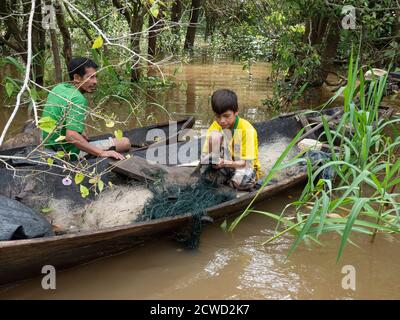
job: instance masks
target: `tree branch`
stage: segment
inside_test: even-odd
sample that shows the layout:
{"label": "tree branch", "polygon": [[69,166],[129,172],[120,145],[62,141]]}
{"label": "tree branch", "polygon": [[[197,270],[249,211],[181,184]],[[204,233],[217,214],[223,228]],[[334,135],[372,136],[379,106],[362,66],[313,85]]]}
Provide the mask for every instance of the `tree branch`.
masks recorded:
{"label": "tree branch", "polygon": [[22,95],[28,88],[28,84],[29,80],[31,66],[32,54],[32,31],[33,19],[35,11],[35,4],[36,0],[31,0],[31,9],[29,17],[28,28],[27,51],[27,61],[26,65],[25,76],[23,84],[17,96],[16,103],[13,112],[7,122],[0,138],[0,146],[2,145],[6,134],[18,110],[19,109]]}

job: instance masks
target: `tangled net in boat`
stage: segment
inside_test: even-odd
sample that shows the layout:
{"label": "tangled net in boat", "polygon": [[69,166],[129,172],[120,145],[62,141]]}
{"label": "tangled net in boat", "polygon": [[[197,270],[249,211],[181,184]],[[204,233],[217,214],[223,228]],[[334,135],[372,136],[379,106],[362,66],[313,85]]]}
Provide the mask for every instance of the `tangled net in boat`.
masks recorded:
{"label": "tangled net in boat", "polygon": [[201,179],[198,183],[190,185],[166,185],[160,184],[149,187],[153,190],[154,197],[146,203],[141,213],[135,221],[140,222],[163,218],[188,214],[192,214],[192,224],[189,236],[181,240],[185,242],[188,248],[197,248],[199,244],[199,238],[201,233],[202,225],[207,208],[235,198],[237,193],[233,190],[220,190],[222,188]]}

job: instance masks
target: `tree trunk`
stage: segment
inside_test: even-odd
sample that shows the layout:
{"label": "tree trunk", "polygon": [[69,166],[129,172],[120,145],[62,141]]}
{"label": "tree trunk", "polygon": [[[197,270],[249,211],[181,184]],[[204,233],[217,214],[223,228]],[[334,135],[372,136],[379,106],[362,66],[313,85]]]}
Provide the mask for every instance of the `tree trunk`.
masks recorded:
{"label": "tree trunk", "polygon": [[190,22],[187,29],[186,37],[184,46],[184,50],[188,51],[192,51],[194,46],[196,30],[197,29],[197,25],[200,9],[201,4],[201,0],[192,0]]}
{"label": "tree trunk", "polygon": [[[132,49],[136,54],[140,54],[140,44],[141,32],[143,27],[144,17],[146,11],[141,2],[136,0],[131,0],[130,10],[128,6],[123,6],[119,0],[112,0],[113,4],[120,12],[125,18],[128,24],[130,31],[132,35],[130,40]],[[132,59],[131,82],[137,82],[140,78],[139,62],[139,57],[135,54]]]}
{"label": "tree trunk", "polygon": [[50,33],[51,45],[53,56],[55,71],[55,78],[57,82],[58,83],[62,82],[62,71],[60,57],[59,48],[55,30],[51,29],[50,28]]}
{"label": "tree trunk", "polygon": [[321,44],[323,39],[325,35],[328,24],[329,19],[327,17],[323,17],[319,16],[319,17],[308,18],[305,24],[305,32],[303,38],[303,42],[305,43],[309,43],[312,45]]}
{"label": "tree trunk", "polygon": [[63,40],[63,48],[64,58],[67,66],[68,66],[72,58],[72,51],[71,38],[69,30],[65,23],[65,17],[63,12],[62,7],[58,0],[56,0],[55,4],[54,4],[56,12],[56,18],[57,24],[60,30]]}
{"label": "tree trunk", "polygon": [[182,14],[182,5],[181,0],[175,0],[172,6],[171,13],[171,21],[173,24],[173,31],[175,34],[179,33],[179,30],[180,28],[178,24],[181,18]]}
{"label": "tree trunk", "polygon": [[339,23],[340,22],[333,18],[329,24],[329,29],[326,41],[326,46],[322,54],[321,68],[321,72],[320,77],[321,85],[326,79],[329,73],[329,71],[333,71],[334,67],[333,65],[333,61],[336,56],[339,43],[340,39],[340,28]]}
{"label": "tree trunk", "polygon": [[32,27],[32,56],[33,54],[32,69],[33,73],[35,82],[40,85],[44,85],[44,69],[45,47],[45,31],[42,27],[41,23],[43,18],[42,13],[42,1],[38,0],[36,3],[34,15],[34,19]]}
{"label": "tree trunk", "polygon": [[66,4],[65,9],[67,13],[71,19],[75,24],[76,26],[82,30],[82,31],[86,36],[90,43],[93,43],[93,39],[89,32],[88,33],[87,27],[81,24],[80,22],[74,15],[68,7]]}
{"label": "tree trunk", "polygon": [[[132,37],[131,41],[132,45],[132,49],[136,54],[140,55],[140,46],[141,32],[143,27],[143,23],[144,13],[142,14],[141,10],[139,9],[134,16],[134,23],[131,29],[131,33],[136,34]],[[136,82],[140,79],[141,75],[140,70],[140,60],[138,56],[134,56],[133,58],[133,62],[131,74],[131,82]]]}
{"label": "tree trunk", "polygon": [[15,51],[20,54],[22,59],[26,62],[27,57],[26,52],[26,40],[22,38],[22,31],[18,24],[18,16],[10,14],[16,10],[15,8],[16,4],[15,1],[11,1],[0,0],[0,17],[7,29],[6,35],[4,37],[0,37],[0,43],[7,45],[11,49]]}
{"label": "tree trunk", "polygon": [[149,14],[149,18],[148,41],[148,52],[149,60],[154,60],[154,56],[156,55],[157,41],[157,36],[159,32],[160,26],[160,19],[157,17],[155,17],[151,14]]}
{"label": "tree trunk", "polygon": [[[50,38],[51,48],[53,56],[54,66],[54,74],[56,82],[59,83],[62,81],[62,71],[60,59],[60,53],[59,48],[56,31],[50,26],[49,30]],[[52,4],[51,0],[45,0],[45,5],[47,6],[52,5]]]}

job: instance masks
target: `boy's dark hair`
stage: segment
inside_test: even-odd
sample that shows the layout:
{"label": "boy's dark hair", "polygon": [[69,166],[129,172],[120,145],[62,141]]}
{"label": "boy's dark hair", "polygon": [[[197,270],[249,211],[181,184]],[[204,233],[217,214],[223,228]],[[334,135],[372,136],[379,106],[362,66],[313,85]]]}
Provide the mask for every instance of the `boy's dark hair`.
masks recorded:
{"label": "boy's dark hair", "polygon": [[211,102],[212,108],[215,113],[219,115],[224,113],[229,110],[235,112],[239,111],[238,110],[238,104],[237,97],[236,93],[231,90],[227,89],[221,89],[214,92],[211,98]]}
{"label": "boy's dark hair", "polygon": [[84,76],[86,72],[86,68],[93,68],[97,69],[98,65],[93,61],[87,58],[81,57],[77,57],[72,59],[68,65],[68,72],[71,80],[73,80],[74,76],[74,74],[78,74],[82,77]]}

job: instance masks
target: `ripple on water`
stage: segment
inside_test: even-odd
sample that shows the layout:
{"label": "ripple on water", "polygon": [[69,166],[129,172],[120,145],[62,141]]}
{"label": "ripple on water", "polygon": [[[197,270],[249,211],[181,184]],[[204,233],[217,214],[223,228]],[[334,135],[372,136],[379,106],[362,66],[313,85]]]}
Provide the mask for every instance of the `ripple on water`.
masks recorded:
{"label": "ripple on water", "polygon": [[291,299],[295,298],[302,284],[299,274],[292,269],[289,265],[284,263],[290,243],[288,239],[282,238],[275,241],[273,246],[261,246],[260,243],[266,239],[258,236],[254,236],[246,240],[243,246],[239,247],[239,251],[249,257],[248,263],[243,269],[239,277],[239,284],[237,287],[242,293],[241,298],[245,298],[252,299],[256,298],[283,299]]}

